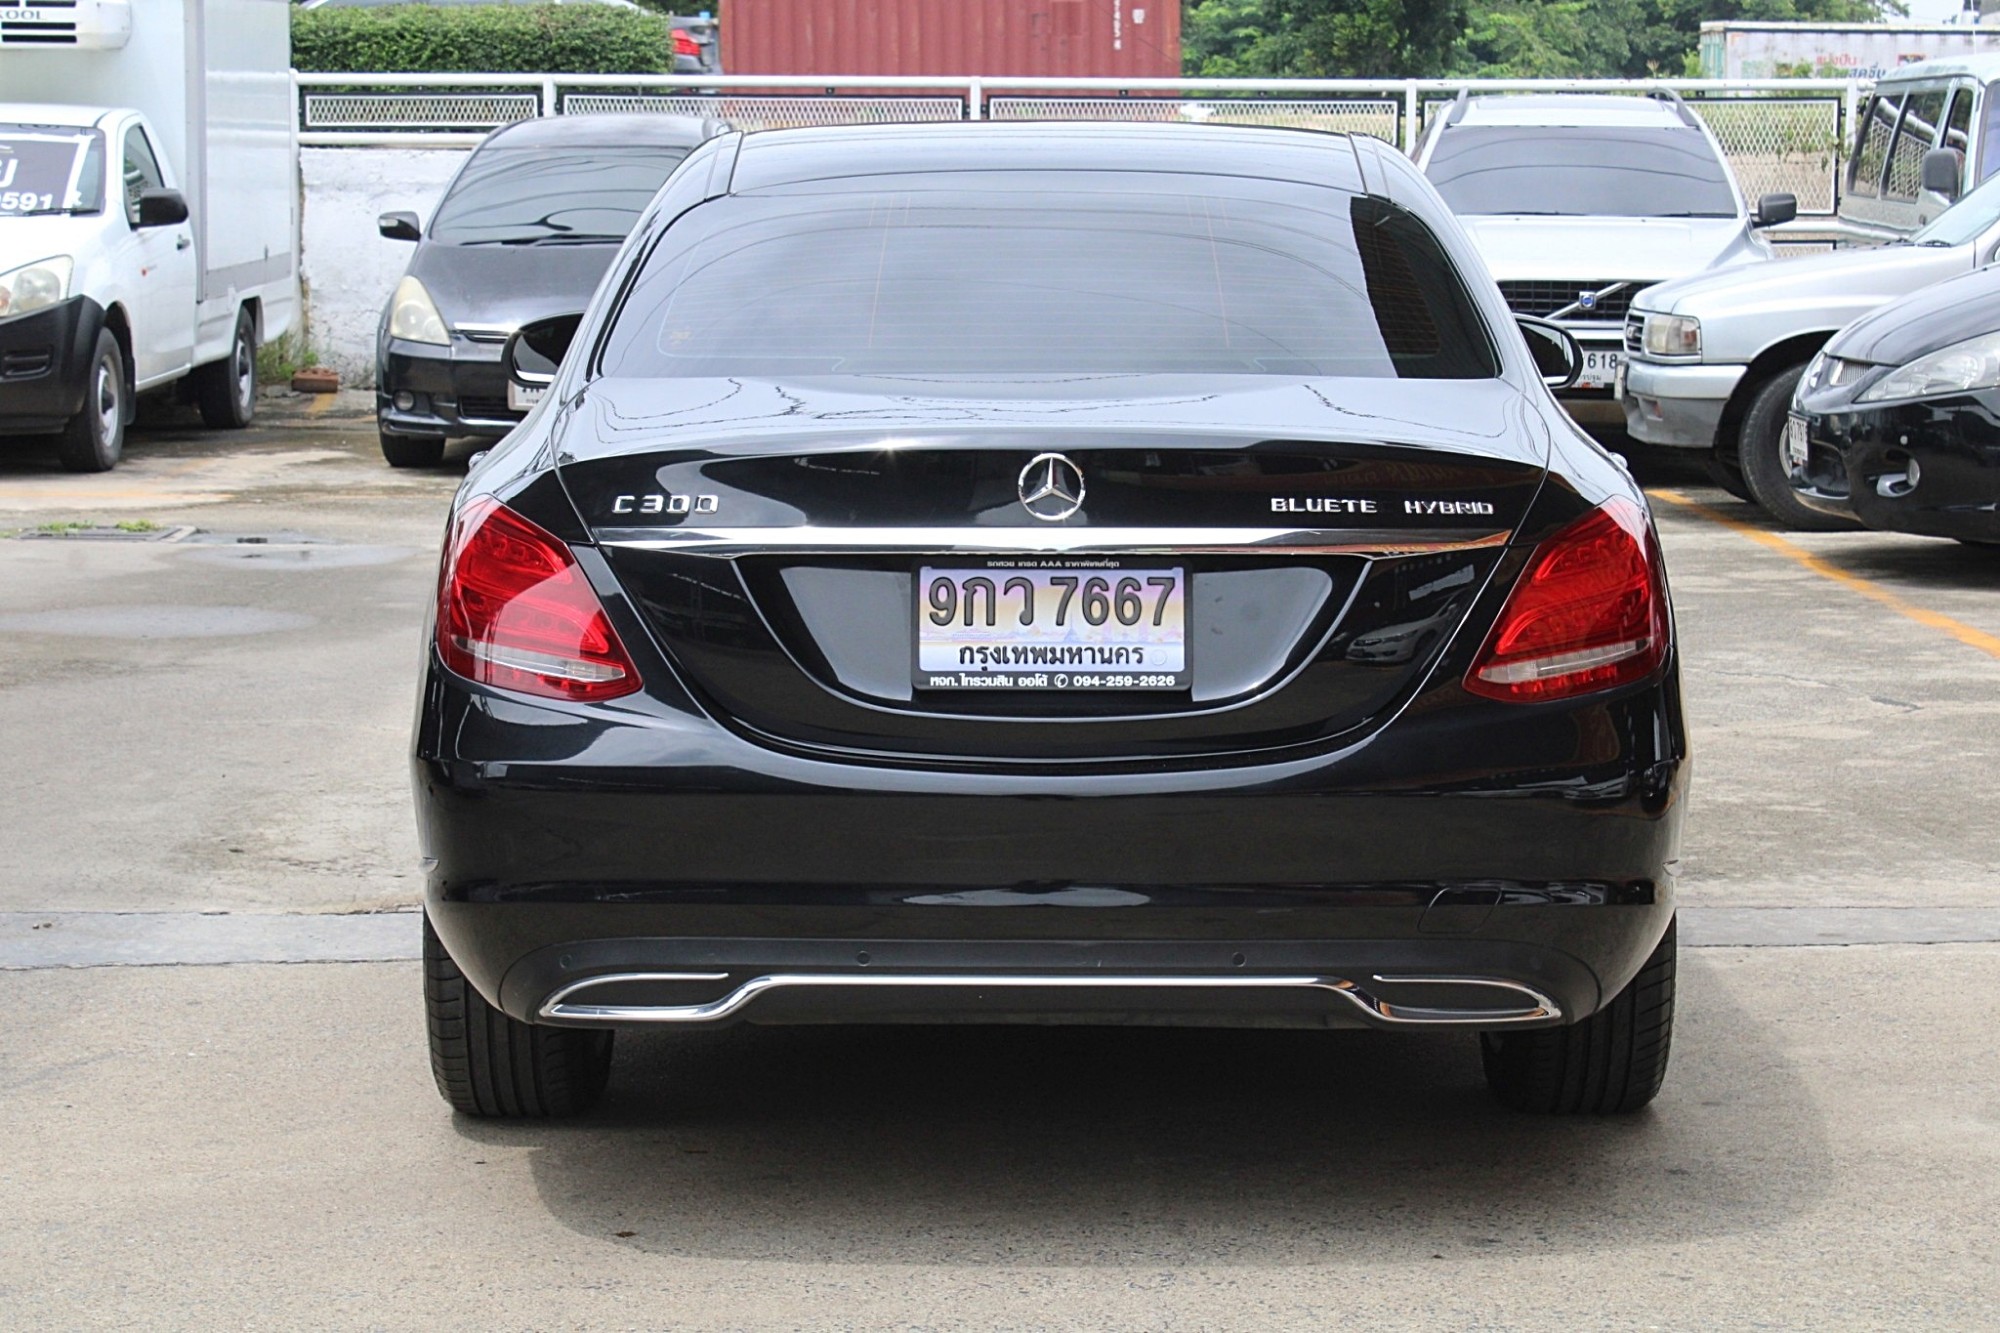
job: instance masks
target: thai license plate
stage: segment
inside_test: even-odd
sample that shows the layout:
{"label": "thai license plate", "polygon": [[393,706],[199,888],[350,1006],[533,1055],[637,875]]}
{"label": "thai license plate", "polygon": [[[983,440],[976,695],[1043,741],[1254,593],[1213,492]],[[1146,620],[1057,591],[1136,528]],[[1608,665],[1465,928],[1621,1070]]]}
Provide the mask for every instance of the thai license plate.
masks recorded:
{"label": "thai license plate", "polygon": [[523,411],[531,410],[540,401],[547,391],[546,386],[524,386],[509,379],[507,389],[507,400],[510,410]]}
{"label": "thai license plate", "polygon": [[1579,388],[1603,388],[1612,386],[1618,375],[1622,357],[1622,352],[1606,350],[1585,350],[1583,354],[1583,367],[1575,386]]}
{"label": "thai license plate", "polygon": [[1187,576],[1184,568],[1050,557],[967,567],[921,567],[915,586],[915,644],[913,682],[918,689],[1010,689],[1071,692],[1113,689],[1187,689],[1190,684],[1187,644]]}
{"label": "thai license plate", "polygon": [[1796,471],[1802,469],[1808,461],[1808,423],[1802,416],[1790,415],[1787,419],[1785,430],[1785,443],[1787,459],[1791,470]]}

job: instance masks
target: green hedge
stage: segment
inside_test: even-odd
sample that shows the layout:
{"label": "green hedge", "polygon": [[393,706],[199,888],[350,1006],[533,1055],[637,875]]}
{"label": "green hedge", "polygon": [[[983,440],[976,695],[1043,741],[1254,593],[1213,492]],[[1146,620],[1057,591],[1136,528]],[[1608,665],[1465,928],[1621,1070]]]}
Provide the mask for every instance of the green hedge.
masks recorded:
{"label": "green hedge", "polygon": [[293,12],[292,51],[294,66],[301,71],[354,72],[671,73],[672,51],[670,24],[660,15],[597,4],[436,6],[413,4],[370,8],[327,8]]}

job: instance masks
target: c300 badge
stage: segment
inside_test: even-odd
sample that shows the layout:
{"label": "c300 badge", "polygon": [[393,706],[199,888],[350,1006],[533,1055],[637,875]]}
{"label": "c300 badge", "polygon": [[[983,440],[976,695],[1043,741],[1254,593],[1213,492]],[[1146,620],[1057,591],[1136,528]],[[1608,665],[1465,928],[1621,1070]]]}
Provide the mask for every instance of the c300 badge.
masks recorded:
{"label": "c300 badge", "polygon": [[695,494],[655,492],[642,494],[623,494],[615,497],[610,511],[615,515],[672,515],[676,516],[714,514],[719,511],[719,496],[714,494]]}

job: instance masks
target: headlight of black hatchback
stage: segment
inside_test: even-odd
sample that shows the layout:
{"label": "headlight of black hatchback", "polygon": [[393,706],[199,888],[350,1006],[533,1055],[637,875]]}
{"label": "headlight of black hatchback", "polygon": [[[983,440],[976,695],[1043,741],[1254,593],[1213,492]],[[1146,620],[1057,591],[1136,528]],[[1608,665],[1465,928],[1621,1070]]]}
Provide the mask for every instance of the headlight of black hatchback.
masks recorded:
{"label": "headlight of black hatchback", "polygon": [[2000,387],[2000,331],[1975,337],[1928,354],[1904,364],[1865,389],[1856,397],[1856,403],[1873,403],[1944,395]]}

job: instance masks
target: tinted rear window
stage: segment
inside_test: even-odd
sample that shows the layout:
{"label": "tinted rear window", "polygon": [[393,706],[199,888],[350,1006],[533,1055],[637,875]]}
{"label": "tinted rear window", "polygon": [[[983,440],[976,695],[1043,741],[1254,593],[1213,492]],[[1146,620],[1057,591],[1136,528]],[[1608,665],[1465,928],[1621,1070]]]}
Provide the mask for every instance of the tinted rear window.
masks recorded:
{"label": "tinted rear window", "polygon": [[1212,373],[1314,376],[1485,378],[1497,373],[1494,351],[1468,294],[1431,233],[1414,216],[1382,201],[1334,189],[1246,179],[1135,174],[1013,174],[1001,177],[934,176],[824,184],[725,197],[693,209],[668,230],[618,314],[599,362],[601,374],[638,377],[775,376],[809,374],[977,374]]}
{"label": "tinted rear window", "polygon": [[458,244],[527,244],[547,242],[609,242],[622,240],[669,175],[692,150],[681,147],[649,146],[620,147],[580,146],[513,148],[494,146],[475,153],[438,209],[429,233],[434,240]]}
{"label": "tinted rear window", "polygon": [[1738,208],[1726,169],[1702,132],[1690,127],[1604,127],[1598,128],[1459,126],[1441,133],[1425,172],[1454,211],[1462,215],[1548,215],[1656,217],[1734,217]]}

